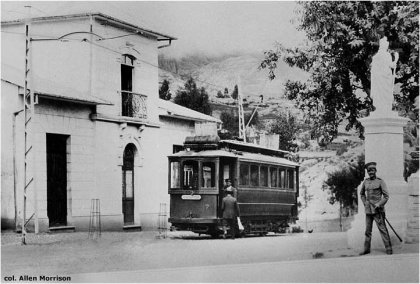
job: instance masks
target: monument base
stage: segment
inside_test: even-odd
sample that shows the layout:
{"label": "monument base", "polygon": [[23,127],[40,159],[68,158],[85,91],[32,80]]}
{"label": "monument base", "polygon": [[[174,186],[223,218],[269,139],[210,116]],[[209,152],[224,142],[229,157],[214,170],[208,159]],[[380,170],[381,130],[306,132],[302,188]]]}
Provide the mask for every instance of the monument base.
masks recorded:
{"label": "monument base", "polygon": [[[403,241],[401,242],[387,223],[387,227],[393,248],[400,248],[406,238],[407,228],[408,183],[404,182],[391,182],[386,182],[390,193],[389,200],[385,206],[386,217],[394,229]],[[347,237],[348,247],[362,251],[364,250],[365,231],[366,225],[364,207],[359,195],[360,187],[359,185],[358,192],[358,197],[359,211],[355,216],[354,220],[351,224],[351,228],[347,232]],[[379,249],[385,251],[385,246],[375,222],[374,221],[372,232],[371,249]]]}

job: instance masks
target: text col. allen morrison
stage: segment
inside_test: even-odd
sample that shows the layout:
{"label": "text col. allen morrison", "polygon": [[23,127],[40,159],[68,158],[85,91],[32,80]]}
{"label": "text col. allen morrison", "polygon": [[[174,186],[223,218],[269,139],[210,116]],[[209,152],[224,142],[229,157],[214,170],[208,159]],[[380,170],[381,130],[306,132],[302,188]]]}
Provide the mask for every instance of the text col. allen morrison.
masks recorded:
{"label": "text col. allen morrison", "polygon": [[56,276],[48,275],[40,275],[36,276],[28,275],[23,275],[17,276],[13,275],[11,276],[6,276],[2,279],[6,282],[17,282],[15,281],[24,282],[36,282],[40,281],[47,282],[70,282],[72,277],[68,276],[64,276],[54,275]]}

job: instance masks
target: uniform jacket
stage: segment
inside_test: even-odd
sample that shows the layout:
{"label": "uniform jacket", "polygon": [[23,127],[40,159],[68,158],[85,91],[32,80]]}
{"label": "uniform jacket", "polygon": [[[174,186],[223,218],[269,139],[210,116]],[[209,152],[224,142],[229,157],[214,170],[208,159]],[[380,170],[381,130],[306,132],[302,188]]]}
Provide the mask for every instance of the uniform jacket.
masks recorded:
{"label": "uniform jacket", "polygon": [[377,178],[373,179],[368,178],[364,180],[360,193],[361,198],[364,205],[366,214],[376,214],[374,205],[381,208],[380,210],[384,211],[384,206],[389,198],[389,194],[385,183],[381,178],[375,177]]}
{"label": "uniform jacket", "polygon": [[232,218],[233,219],[239,216],[240,214],[239,207],[236,198],[233,197],[233,196],[227,195],[229,196],[224,197],[222,201],[222,206],[223,218],[230,219]]}

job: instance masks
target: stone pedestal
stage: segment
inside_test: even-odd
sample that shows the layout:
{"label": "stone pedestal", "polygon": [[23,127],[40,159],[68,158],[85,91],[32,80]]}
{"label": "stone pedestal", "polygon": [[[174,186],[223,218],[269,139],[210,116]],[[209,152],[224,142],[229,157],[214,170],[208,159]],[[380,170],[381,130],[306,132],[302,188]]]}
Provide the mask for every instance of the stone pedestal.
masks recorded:
{"label": "stone pedestal", "polygon": [[[398,234],[404,241],[406,237],[408,212],[408,186],[403,177],[404,158],[403,151],[403,128],[409,119],[399,117],[396,113],[392,112],[385,115],[373,113],[368,118],[359,119],[365,128],[365,162],[377,161],[377,176],[386,182],[390,196],[389,200],[385,206],[386,216],[389,221]],[[363,250],[365,223],[365,214],[363,204],[360,198],[360,186],[358,192],[358,197],[359,211],[351,225],[351,229],[347,233],[349,247],[361,250]],[[371,249],[385,249],[379,232],[375,223],[372,233]],[[401,246],[401,243],[387,224],[393,247]]]}
{"label": "stone pedestal", "polygon": [[408,182],[409,187],[408,204],[408,217],[407,232],[405,240],[406,243],[419,243],[419,172],[411,175]]}

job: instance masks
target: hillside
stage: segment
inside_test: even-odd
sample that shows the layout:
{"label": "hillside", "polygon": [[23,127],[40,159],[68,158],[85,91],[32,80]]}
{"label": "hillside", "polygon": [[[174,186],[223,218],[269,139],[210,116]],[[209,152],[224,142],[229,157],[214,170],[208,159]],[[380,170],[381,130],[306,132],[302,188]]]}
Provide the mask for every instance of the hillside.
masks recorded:
{"label": "hillside", "polygon": [[249,101],[260,101],[260,95],[263,95],[265,100],[274,99],[278,99],[283,100],[284,90],[284,83],[288,80],[304,80],[307,76],[304,72],[298,69],[289,67],[283,62],[279,62],[276,79],[271,82],[268,78],[268,74],[267,70],[258,70],[259,65],[263,59],[263,54],[237,54],[235,55],[226,55],[218,57],[211,57],[200,55],[193,55],[179,59],[167,58],[163,55],[159,55],[160,77],[160,81],[167,79],[170,83],[171,92],[175,94],[177,89],[183,86],[185,80],[191,75],[196,81],[198,86],[205,87],[212,101],[219,101],[216,97],[218,91],[223,92],[227,87],[230,95],[234,87],[238,82],[238,76],[240,76],[243,97]]}
{"label": "hillside", "polygon": [[[360,140],[357,142],[353,142],[346,152],[341,155],[337,155],[335,151],[322,151],[324,152],[310,151],[306,152],[305,160],[300,165],[300,192],[298,200],[302,205],[299,211],[299,218],[298,225],[305,228],[308,221],[308,229],[312,228],[323,227],[321,223],[326,223],[339,218],[339,203],[331,204],[328,201],[329,194],[328,190],[323,190],[323,184],[326,180],[329,174],[342,168],[346,168],[356,163],[358,156],[364,154],[364,146]],[[305,201],[305,191],[306,189],[307,205]]]}

